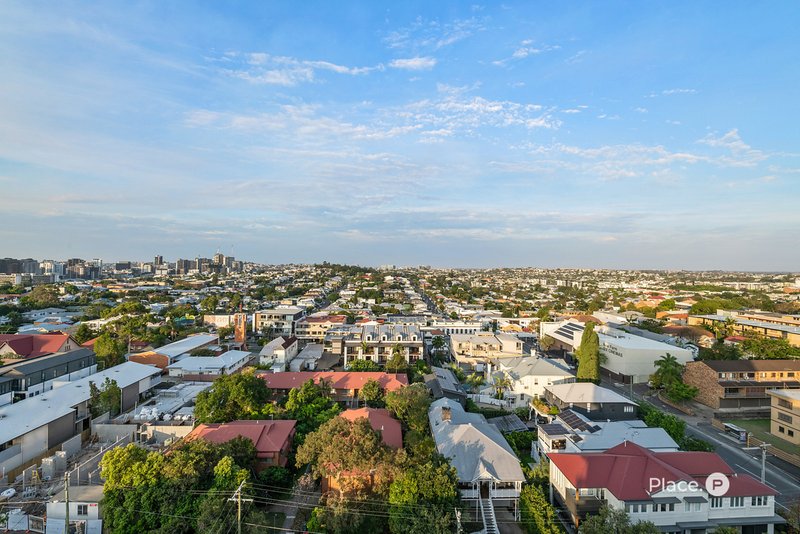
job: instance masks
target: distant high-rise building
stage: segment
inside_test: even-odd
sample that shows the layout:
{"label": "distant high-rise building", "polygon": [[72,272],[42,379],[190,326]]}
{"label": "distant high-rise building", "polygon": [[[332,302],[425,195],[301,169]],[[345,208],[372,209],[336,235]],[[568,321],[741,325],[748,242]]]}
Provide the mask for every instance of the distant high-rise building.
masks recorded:
{"label": "distant high-rise building", "polygon": [[192,260],[182,259],[178,259],[176,262],[176,274],[188,274],[191,269],[193,268],[193,264]]}
{"label": "distant high-rise building", "polygon": [[218,252],[218,253],[214,254],[213,259],[213,264],[218,265],[224,265],[225,259],[225,258],[224,254]]}
{"label": "distant high-rise building", "polygon": [[160,255],[156,255],[154,258],[154,266],[160,266],[164,263],[163,258],[164,257]]}

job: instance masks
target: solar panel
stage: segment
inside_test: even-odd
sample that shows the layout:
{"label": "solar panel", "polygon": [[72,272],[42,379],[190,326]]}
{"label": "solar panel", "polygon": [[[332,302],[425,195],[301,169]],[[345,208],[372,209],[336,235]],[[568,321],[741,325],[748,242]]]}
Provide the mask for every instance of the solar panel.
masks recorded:
{"label": "solar panel", "polygon": [[588,422],[587,422],[574,412],[568,409],[561,412],[558,417],[567,425],[572,429],[591,432],[595,432],[601,428]]}

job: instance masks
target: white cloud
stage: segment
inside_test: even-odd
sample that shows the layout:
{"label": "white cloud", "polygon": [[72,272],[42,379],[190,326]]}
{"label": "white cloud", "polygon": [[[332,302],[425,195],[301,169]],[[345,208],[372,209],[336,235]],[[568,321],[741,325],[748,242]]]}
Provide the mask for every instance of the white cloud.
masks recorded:
{"label": "white cloud", "polygon": [[[222,72],[234,77],[256,84],[291,86],[306,82],[311,82],[315,80],[317,71],[325,71],[354,76],[366,74],[373,71],[381,71],[386,69],[383,64],[366,67],[352,67],[341,65],[327,61],[315,60],[304,60],[287,56],[275,56],[262,52],[243,53],[233,52],[227,52],[224,56],[226,65]],[[238,66],[230,65],[237,62]]]}
{"label": "white cloud", "polygon": [[431,20],[418,17],[412,24],[398,29],[389,33],[383,40],[389,48],[415,51],[424,50],[435,50],[452,45],[467,38],[485,29],[483,21],[475,17],[467,19],[457,19],[452,22],[443,24],[436,20]]}
{"label": "white cloud", "polygon": [[715,136],[715,134],[709,134],[697,142],[714,148],[722,148],[730,151],[730,156],[725,156],[718,158],[722,163],[734,166],[750,167],[766,159],[768,156],[761,151],[753,148],[742,140],[737,129],[733,128],[722,136]]}
{"label": "white cloud", "polygon": [[389,64],[390,67],[398,69],[418,71],[421,70],[430,70],[436,65],[437,61],[434,57],[415,57],[414,58],[400,59],[392,60]]}
{"label": "white cloud", "polygon": [[662,90],[662,94],[667,96],[671,95],[684,94],[695,94],[698,92],[696,89],[684,88],[677,88],[673,89]]}
{"label": "white cloud", "polygon": [[524,59],[530,56],[561,49],[559,45],[551,45],[531,46],[534,40],[528,39],[525,40],[521,41],[520,45],[513,52],[510,57],[493,61],[492,64],[498,66],[504,66],[510,62]]}

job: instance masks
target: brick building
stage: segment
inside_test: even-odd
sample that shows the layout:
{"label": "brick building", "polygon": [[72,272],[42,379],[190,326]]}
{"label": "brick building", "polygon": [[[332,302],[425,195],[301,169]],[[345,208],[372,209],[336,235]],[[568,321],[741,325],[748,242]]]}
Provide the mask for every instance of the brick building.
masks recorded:
{"label": "brick building", "polygon": [[771,401],[765,391],[775,389],[800,389],[800,360],[708,360],[687,363],[683,376],[684,382],[688,385],[698,388],[697,401],[715,409],[768,409]]}

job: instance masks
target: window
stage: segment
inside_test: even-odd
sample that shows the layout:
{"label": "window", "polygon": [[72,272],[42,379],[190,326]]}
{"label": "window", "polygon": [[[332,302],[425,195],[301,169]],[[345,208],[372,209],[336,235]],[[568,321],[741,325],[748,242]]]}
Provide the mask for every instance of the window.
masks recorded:
{"label": "window", "polygon": [[778,412],[777,419],[784,422],[791,423],[792,423],[792,417],[782,412]]}
{"label": "window", "polygon": [[790,402],[784,399],[778,399],[778,406],[785,408],[791,409],[792,405]]}
{"label": "window", "polygon": [[751,506],[766,506],[767,504],[767,499],[769,499],[765,496],[754,496],[756,497],[751,497]]}
{"label": "window", "polygon": [[779,433],[785,433],[785,428],[782,426],[778,426],[778,429]]}
{"label": "window", "polygon": [[85,516],[88,515],[88,505],[86,504],[78,504],[77,507],[77,515],[81,516]]}
{"label": "window", "polygon": [[787,433],[789,437],[794,437],[794,431],[789,429]]}
{"label": "window", "polygon": [[634,411],[634,406],[627,405],[625,406],[624,407],[624,412],[627,413],[633,413]]}
{"label": "window", "polygon": [[723,506],[723,498],[721,497],[711,497],[710,502],[710,508],[714,509],[715,508],[722,508]]}
{"label": "window", "polygon": [[701,510],[700,503],[696,502],[695,503],[685,502],[685,512],[698,512]]}
{"label": "window", "polygon": [[730,506],[731,508],[735,508],[744,507],[744,497],[731,497],[730,500]]}

